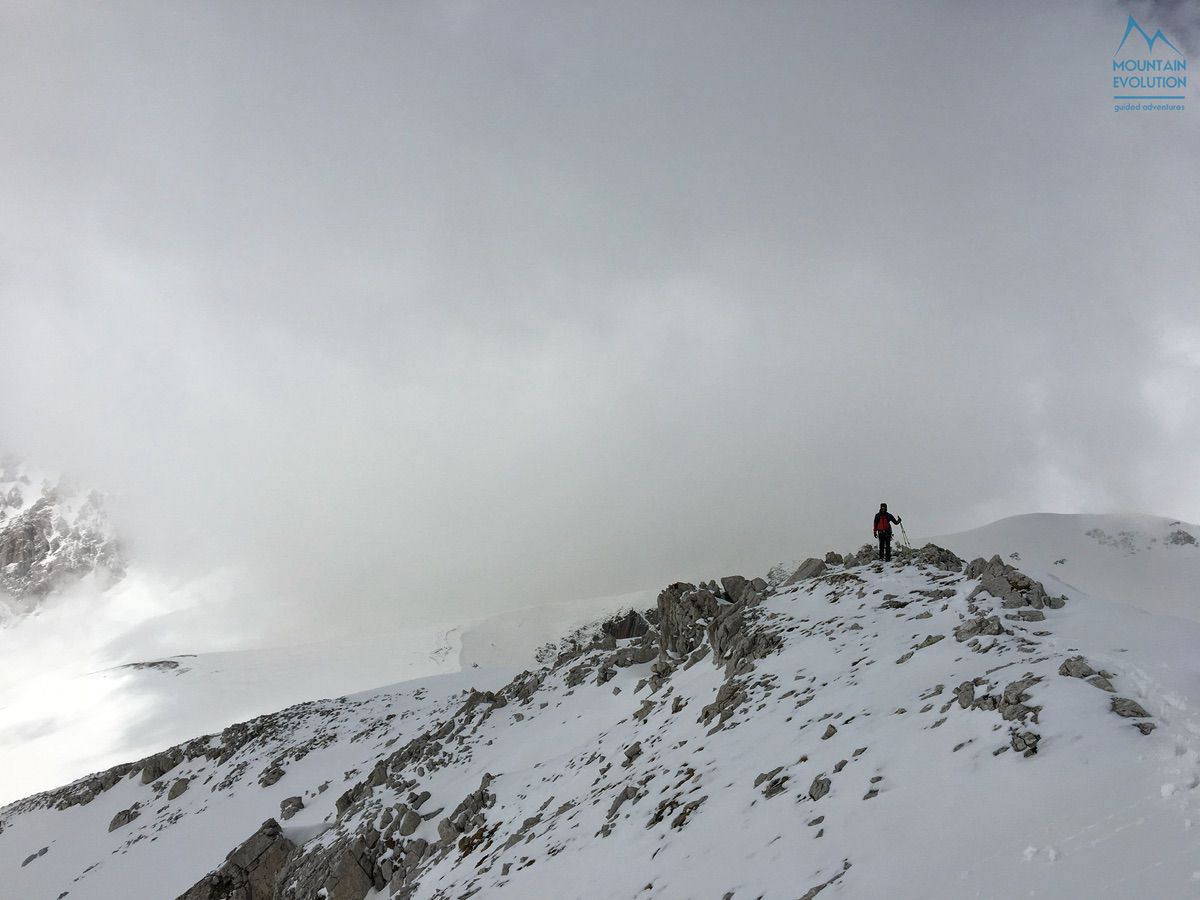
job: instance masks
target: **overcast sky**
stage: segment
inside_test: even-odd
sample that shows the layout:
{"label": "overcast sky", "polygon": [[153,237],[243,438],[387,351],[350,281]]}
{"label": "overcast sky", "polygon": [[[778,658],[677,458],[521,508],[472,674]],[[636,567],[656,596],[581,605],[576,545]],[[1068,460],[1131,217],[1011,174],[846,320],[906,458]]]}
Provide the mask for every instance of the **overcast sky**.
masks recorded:
{"label": "overcast sky", "polygon": [[265,607],[349,620],[371,607],[427,616],[629,590],[739,571],[865,542],[875,506],[886,499],[915,537],[1031,511],[1141,511],[1200,520],[1200,99],[1183,113],[1114,113],[1110,65],[1130,8],[1200,58],[1196,6],[1178,3],[554,3],[4,3],[0,40],[0,427],[4,446],[120,493],[122,524],[135,556],[172,566],[251,562]]}

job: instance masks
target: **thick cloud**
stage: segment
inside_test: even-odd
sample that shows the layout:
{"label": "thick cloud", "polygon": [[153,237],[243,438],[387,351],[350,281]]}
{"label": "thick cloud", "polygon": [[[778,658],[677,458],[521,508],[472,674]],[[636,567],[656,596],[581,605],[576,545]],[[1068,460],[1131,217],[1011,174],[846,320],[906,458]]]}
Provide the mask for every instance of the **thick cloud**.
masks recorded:
{"label": "thick cloud", "polygon": [[[0,419],[8,446],[122,492],[121,512],[138,555],[173,566],[247,561],[260,580],[260,611],[303,610],[351,624],[368,608],[427,618],[713,575],[863,542],[873,507],[886,498],[916,534],[943,532],[1019,511],[1132,509],[1200,519],[1196,390],[1200,386],[1199,113],[1114,113],[1107,69],[1129,8],[1111,4],[476,4],[439,5],[125,4],[9,7],[0,37],[0,235],[4,244]],[[1162,28],[1194,29],[1196,15],[1170,3]]]}

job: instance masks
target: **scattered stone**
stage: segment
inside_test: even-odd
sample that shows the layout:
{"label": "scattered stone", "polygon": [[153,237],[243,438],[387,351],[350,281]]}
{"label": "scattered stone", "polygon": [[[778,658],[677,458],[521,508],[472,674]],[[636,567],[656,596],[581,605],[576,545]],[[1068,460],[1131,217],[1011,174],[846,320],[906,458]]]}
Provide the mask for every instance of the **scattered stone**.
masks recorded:
{"label": "scattered stone", "polygon": [[1006,633],[997,616],[990,616],[978,615],[965,621],[953,630],[956,641],[961,642],[980,635],[1000,635]]}
{"label": "scattered stone", "polygon": [[1018,732],[1015,728],[1011,734],[1010,744],[1013,750],[1018,752],[1022,752],[1025,757],[1030,757],[1037,753],[1038,744],[1040,740],[1040,736],[1032,732]]}
{"label": "scattered stone", "polygon": [[1130,699],[1120,697],[1111,699],[1111,710],[1118,715],[1124,717],[1149,717],[1150,714],[1138,703]]}
{"label": "scattered stone", "polygon": [[1115,688],[1107,677],[1097,674],[1087,679],[1087,683],[1102,690],[1109,692],[1115,692]]}
{"label": "scattered stone", "polygon": [[304,808],[303,798],[299,796],[291,796],[280,802],[280,814],[282,819],[286,821],[293,817]]}
{"label": "scattered stone", "polygon": [[828,794],[831,787],[831,780],[823,775],[815,777],[810,787],[808,794],[811,799],[815,801]]}
{"label": "scattered stone", "polygon": [[1079,655],[1068,659],[1061,664],[1058,670],[1059,674],[1064,676],[1084,679],[1092,676],[1096,674],[1095,670],[1090,666],[1082,655]]}

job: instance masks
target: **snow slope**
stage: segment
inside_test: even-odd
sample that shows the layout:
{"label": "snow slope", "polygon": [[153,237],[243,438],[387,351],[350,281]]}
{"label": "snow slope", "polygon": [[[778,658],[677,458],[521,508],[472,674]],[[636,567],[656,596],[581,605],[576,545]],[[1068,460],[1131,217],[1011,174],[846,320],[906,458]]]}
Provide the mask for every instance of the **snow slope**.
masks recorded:
{"label": "snow slope", "polygon": [[307,700],[326,698],[480,665],[517,670],[533,663],[536,649],[587,623],[621,609],[653,603],[653,593],[583,599],[471,620],[416,627],[380,629],[348,637],[230,650],[204,650],[211,638],[187,638],[188,608],[225,596],[231,588],[220,579],[176,586],[149,577],[135,565],[121,584],[100,592],[87,583],[47,599],[33,614],[0,631],[0,777],[0,803],[8,802],[249,718]]}
{"label": "snow slope", "polygon": [[996,553],[1027,570],[1051,573],[1060,580],[1076,586],[1093,597],[1128,603],[1146,611],[1200,620],[1200,525],[1150,515],[1081,515],[1044,513],[1013,516],[970,531],[930,538],[935,543],[968,558]]}
{"label": "snow slope", "polygon": [[[604,635],[504,684],[504,671],[473,669],[337,700],[303,704],[0,810],[0,881],[12,896],[80,899],[221,898],[247,878],[276,886],[272,897],[362,900],[366,897],[665,898],[725,897],[962,898],[1189,898],[1200,894],[1200,704],[1199,623],[1152,615],[1051,580],[1040,586],[998,560],[969,566],[931,549],[885,566],[852,559],[774,593],[743,581],[671,586],[659,596],[652,630],[620,642]],[[248,839],[216,879],[201,879]]]}

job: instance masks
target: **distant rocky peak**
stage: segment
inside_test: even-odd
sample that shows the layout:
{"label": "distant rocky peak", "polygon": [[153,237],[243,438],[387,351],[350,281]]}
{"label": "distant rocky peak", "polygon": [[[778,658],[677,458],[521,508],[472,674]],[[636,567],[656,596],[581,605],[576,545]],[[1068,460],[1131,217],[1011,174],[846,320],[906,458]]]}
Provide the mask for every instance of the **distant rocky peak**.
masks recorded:
{"label": "distant rocky peak", "polygon": [[5,624],[32,612],[49,593],[89,575],[96,575],[105,587],[124,577],[125,561],[118,538],[105,510],[105,494],[95,489],[83,489],[69,478],[38,476],[23,462],[9,453],[0,457],[0,624]]}

